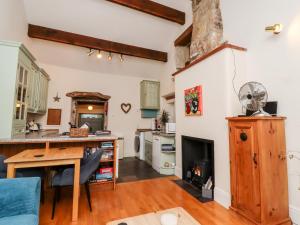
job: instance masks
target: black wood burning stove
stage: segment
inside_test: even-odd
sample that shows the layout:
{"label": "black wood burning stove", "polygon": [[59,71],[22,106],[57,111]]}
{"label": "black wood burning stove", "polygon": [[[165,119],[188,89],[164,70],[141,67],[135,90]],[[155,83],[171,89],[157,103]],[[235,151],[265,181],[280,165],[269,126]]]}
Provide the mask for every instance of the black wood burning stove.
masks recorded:
{"label": "black wood burning stove", "polygon": [[199,188],[203,188],[202,187],[208,180],[212,173],[211,168],[211,164],[210,160],[205,159],[203,160],[202,160],[194,162],[194,165],[189,168],[186,173],[187,173],[187,178],[186,180]]}
{"label": "black wood burning stove", "polygon": [[[176,183],[182,187],[201,201],[205,202],[208,201],[213,200],[214,178],[214,142],[211,140],[202,139],[193,137],[182,136],[182,181]],[[212,184],[208,190],[212,193],[211,197],[204,196],[203,190],[207,191],[205,186],[210,179]]]}

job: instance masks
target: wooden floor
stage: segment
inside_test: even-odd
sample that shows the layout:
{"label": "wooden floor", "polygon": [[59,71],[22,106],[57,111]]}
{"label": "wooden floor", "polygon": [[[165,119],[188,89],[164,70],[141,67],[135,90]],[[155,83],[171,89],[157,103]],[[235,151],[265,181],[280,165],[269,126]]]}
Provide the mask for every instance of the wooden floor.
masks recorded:
{"label": "wooden floor", "polygon": [[217,203],[213,202],[202,204],[187,193],[171,181],[170,178],[160,178],[149,180],[125,183],[117,184],[117,191],[113,191],[109,185],[91,185],[91,191],[93,212],[89,212],[88,205],[84,189],[81,190],[80,204],[79,209],[79,219],[77,223],[71,222],[72,198],[72,191],[68,188],[63,190],[60,202],[58,204],[54,220],[51,220],[52,193],[47,190],[45,203],[41,205],[40,225],[67,225],[71,224],[86,225],[104,225],[108,222],[114,220],[166,209],[177,207],[182,207],[190,213],[202,225],[253,225],[237,215],[235,213],[224,208]]}

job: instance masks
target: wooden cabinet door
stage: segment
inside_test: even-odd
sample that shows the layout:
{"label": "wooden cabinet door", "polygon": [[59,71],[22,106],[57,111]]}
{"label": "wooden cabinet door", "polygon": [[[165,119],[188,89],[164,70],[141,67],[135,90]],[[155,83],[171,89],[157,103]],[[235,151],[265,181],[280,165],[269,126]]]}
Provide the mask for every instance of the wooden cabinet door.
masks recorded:
{"label": "wooden cabinet door", "polygon": [[33,113],[37,112],[36,111],[36,101],[37,95],[38,97],[36,82],[37,84],[37,79],[38,73],[37,75],[38,67],[34,64],[32,64],[30,72],[29,89],[29,95],[28,108],[28,112]]}
{"label": "wooden cabinet door", "polygon": [[14,125],[16,126],[23,125],[25,129],[25,126],[27,115],[27,106],[29,97],[28,92],[28,86],[29,70],[26,66],[26,65],[19,62],[18,67],[18,71],[16,85],[16,90],[14,115]]}
{"label": "wooden cabinet door", "polygon": [[240,122],[230,122],[230,137],[231,159],[231,180],[232,202],[232,207],[248,218],[254,219],[256,222],[260,222],[261,218],[260,206],[261,202],[260,193],[259,162],[257,139],[255,134],[256,130],[256,126],[255,123],[247,122],[242,123]]}
{"label": "wooden cabinet door", "polygon": [[160,137],[158,136],[153,136],[153,150],[152,161],[152,165],[153,169],[154,169],[159,172],[160,168],[160,152],[161,148]]}
{"label": "wooden cabinet door", "polygon": [[263,202],[268,202],[262,208],[262,222],[268,221],[268,224],[274,224],[279,221],[283,221],[289,219],[288,187],[287,165],[286,158],[285,128],[284,124],[284,120],[269,120],[259,122],[258,136],[262,137],[259,143],[260,157],[262,161],[261,166],[261,190]]}

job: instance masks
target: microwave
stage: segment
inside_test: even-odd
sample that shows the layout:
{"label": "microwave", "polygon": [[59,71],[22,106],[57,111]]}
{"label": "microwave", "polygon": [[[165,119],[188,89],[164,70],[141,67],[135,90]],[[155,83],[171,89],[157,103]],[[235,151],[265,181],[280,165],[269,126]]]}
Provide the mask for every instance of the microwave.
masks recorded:
{"label": "microwave", "polygon": [[176,123],[166,123],[166,133],[167,133],[171,134],[176,133]]}

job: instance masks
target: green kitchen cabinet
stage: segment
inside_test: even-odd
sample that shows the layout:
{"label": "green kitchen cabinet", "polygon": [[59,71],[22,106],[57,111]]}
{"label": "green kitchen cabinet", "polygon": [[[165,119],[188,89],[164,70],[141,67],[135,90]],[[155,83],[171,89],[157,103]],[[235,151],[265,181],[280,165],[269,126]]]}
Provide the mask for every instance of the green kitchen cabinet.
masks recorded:
{"label": "green kitchen cabinet", "polygon": [[30,86],[29,91],[30,89],[29,101],[28,108],[28,112],[31,113],[45,114],[47,109],[48,94],[48,90],[49,76],[45,71],[45,70],[41,69],[34,63],[32,63],[32,68],[30,76]]}
{"label": "green kitchen cabinet", "polygon": [[39,104],[37,112],[40,113],[45,114],[47,110],[48,94],[48,90],[49,76],[44,69],[40,69],[40,77],[39,82],[40,80],[39,88]]}
{"label": "green kitchen cabinet", "polygon": [[[0,86],[0,94],[1,98],[0,103],[0,122],[1,126],[0,133],[0,138],[7,138],[23,136],[25,135],[27,117],[27,113],[36,106],[35,97],[33,97],[40,94],[36,92],[37,82],[36,77],[41,75],[36,74],[41,71],[35,63],[35,59],[34,57],[23,44],[16,42],[0,41],[0,75],[1,79]],[[45,103],[38,103],[42,106],[40,112],[46,111],[45,107],[46,107]],[[44,81],[43,91],[45,92],[47,88],[46,86],[47,82]],[[43,94],[42,100],[44,100],[46,94]]]}
{"label": "green kitchen cabinet", "polygon": [[160,82],[155,81],[143,80],[140,84],[140,108],[142,109],[159,110],[160,108]]}
{"label": "green kitchen cabinet", "polygon": [[31,68],[31,72],[29,76],[29,94],[28,107],[27,109],[29,113],[36,113],[37,111],[38,102],[39,86],[39,67],[33,62],[32,61]]}

